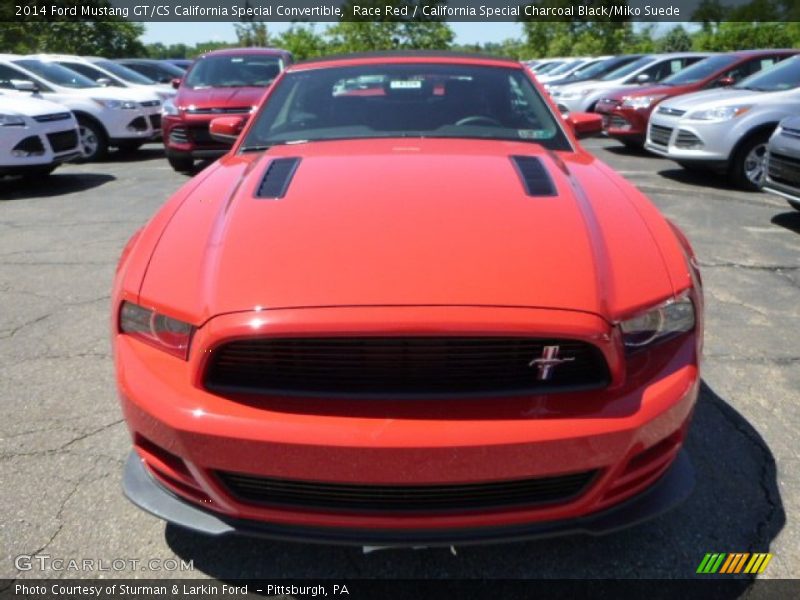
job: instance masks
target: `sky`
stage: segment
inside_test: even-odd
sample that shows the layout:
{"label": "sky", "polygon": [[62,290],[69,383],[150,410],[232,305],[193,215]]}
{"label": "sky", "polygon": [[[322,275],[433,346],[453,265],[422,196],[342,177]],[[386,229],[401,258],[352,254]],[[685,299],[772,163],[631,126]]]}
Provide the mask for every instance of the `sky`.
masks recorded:
{"label": "sky", "polygon": [[[219,22],[183,22],[179,23],[167,22],[149,22],[144,24],[146,29],[143,38],[144,44],[159,42],[168,45],[174,43],[184,43],[190,45],[205,41],[214,41],[231,42],[236,41],[233,23]],[[450,24],[456,36],[456,43],[462,44],[492,42],[499,42],[508,38],[519,38],[522,34],[521,24],[512,22],[481,23],[477,22],[451,22]],[[277,34],[289,28],[292,23],[282,22],[268,23],[268,30],[272,33]],[[318,23],[316,29],[322,32],[329,23]]]}

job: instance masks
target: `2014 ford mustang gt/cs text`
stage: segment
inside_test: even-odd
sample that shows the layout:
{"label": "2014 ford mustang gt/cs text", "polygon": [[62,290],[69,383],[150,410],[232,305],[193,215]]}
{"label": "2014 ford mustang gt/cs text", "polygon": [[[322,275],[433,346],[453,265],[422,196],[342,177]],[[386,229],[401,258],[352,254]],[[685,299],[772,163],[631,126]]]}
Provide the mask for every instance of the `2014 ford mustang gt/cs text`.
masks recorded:
{"label": "2014 ford mustang gt/cs text", "polygon": [[573,115],[566,122],[520,63],[475,55],[409,53],[335,57],[295,65],[279,76],[252,117],[222,116],[211,124],[212,135],[238,137],[230,152],[184,185],[128,243],[119,263],[113,290],[113,343],[119,394],[135,448],[126,465],[124,488],[132,502],[162,518],[210,534],[240,533],[326,542],[380,545],[426,545],[483,542],[576,532],[605,533],[659,514],[687,496],[693,484],[692,467],[682,447],[698,393],[703,316],[702,291],[694,254],[685,236],[636,189],[577,144],[575,133],[600,117]]}

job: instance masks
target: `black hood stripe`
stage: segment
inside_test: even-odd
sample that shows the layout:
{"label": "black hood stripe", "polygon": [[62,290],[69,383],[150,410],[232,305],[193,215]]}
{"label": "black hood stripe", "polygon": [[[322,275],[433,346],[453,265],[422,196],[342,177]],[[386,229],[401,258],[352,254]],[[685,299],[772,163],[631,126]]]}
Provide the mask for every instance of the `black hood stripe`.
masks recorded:
{"label": "black hood stripe", "polygon": [[526,156],[511,156],[512,161],[525,189],[527,195],[535,197],[551,197],[557,195],[555,186],[549,174],[539,158]]}
{"label": "black hood stripe", "polygon": [[279,158],[271,161],[256,191],[255,197],[259,198],[274,199],[282,198],[286,195],[288,188],[300,162],[301,158]]}

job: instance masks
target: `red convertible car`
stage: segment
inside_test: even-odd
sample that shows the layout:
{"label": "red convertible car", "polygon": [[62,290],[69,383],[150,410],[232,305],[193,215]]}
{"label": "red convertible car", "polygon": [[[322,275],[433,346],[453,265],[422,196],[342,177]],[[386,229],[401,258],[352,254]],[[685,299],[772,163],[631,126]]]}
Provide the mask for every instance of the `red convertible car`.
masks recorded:
{"label": "red convertible car", "polygon": [[[293,65],[276,80],[254,116],[223,116],[211,124],[212,136],[239,136],[229,153],[185,184],[127,244],[119,263],[113,290],[113,344],[119,395],[134,447],[126,466],[123,489],[133,502],[163,519],[210,534],[238,532],[281,538],[372,545],[429,545],[495,541],[575,532],[604,533],[653,517],[685,498],[693,486],[692,467],[682,447],[698,393],[703,314],[701,284],[692,250],[684,235],[634,187],[578,145],[575,131],[601,124],[596,116],[565,121],[521,64],[503,59],[458,54],[392,53],[331,58]],[[382,93],[349,93],[368,88]]]}

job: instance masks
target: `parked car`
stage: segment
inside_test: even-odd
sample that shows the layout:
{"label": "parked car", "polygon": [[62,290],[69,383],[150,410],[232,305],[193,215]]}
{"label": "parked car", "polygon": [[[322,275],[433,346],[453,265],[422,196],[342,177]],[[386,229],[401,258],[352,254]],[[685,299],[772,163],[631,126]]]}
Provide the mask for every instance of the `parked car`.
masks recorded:
{"label": "parked car", "polygon": [[158,83],[172,85],[173,80],[182,78],[185,74],[185,70],[167,61],[150,59],[117,59],[116,62]]}
{"label": "parked car", "polygon": [[42,177],[49,174],[62,163],[80,157],[78,123],[68,108],[48,101],[15,96],[8,96],[0,94],[0,176]]}
{"label": "parked car", "polygon": [[162,101],[175,95],[175,91],[172,86],[159,83],[131,69],[104,58],[53,54],[40,54],[28,56],[39,60],[55,62],[65,67],[78,72],[95,82],[104,86],[138,89],[144,91],[149,92]]}
{"label": "parked car", "polygon": [[800,115],[783,119],[772,135],[767,146],[766,169],[766,177],[763,189],[786,199],[793,208],[800,210]]}
{"label": "parked car", "polygon": [[642,147],[646,139],[647,125],[651,113],[658,104],[669,98],[697,91],[728,86],[799,52],[798,50],[756,50],[729,53],[709,57],[665,79],[658,84],[631,90],[627,89],[610,93],[599,100],[594,111],[603,115],[605,130],[609,136],[629,146]]}
{"label": "parked car", "polygon": [[[119,396],[135,448],[125,466],[124,489],[131,500],[152,514],[208,534],[240,532],[287,538],[374,545],[421,545],[492,541],[568,532],[603,533],[655,516],[686,497],[692,486],[691,464],[682,447],[700,387],[703,305],[696,261],[686,237],[637,189],[579,145],[572,132],[580,123],[599,131],[599,116],[573,114],[565,122],[540,92],[528,70],[516,61],[459,54],[401,53],[320,59],[291,67],[272,85],[257,114],[219,116],[210,124],[213,136],[239,136],[229,153],[180,189],[123,250],[113,289],[113,352]],[[365,80],[383,82],[378,94],[337,93]]]}
{"label": "parked car", "polygon": [[184,70],[184,71],[188,70],[192,63],[194,62],[193,59],[164,59],[164,62],[166,62],[176,66]]}
{"label": "parked car", "polygon": [[213,51],[198,58],[181,81],[176,98],[165,101],[163,109],[164,140],[168,162],[177,171],[190,171],[196,158],[216,158],[226,153],[230,145],[211,138],[209,131],[210,120],[222,114],[234,114],[249,115],[255,108],[271,83],[292,61],[292,55],[285,50],[261,48],[237,48]]}
{"label": "parked car", "polygon": [[607,93],[613,90],[624,89],[634,89],[640,86],[660,81],[707,57],[709,53],[679,53],[646,55],[596,80],[563,85],[551,90],[551,95],[559,104],[564,106],[570,111],[580,112],[593,111],[597,102]]}
{"label": "parked car", "polygon": [[146,142],[157,138],[160,134],[160,114],[161,102],[150,92],[134,89],[104,87],[76,72],[51,61],[45,61],[14,55],[0,55],[0,90],[6,95],[14,94],[50,100],[68,107],[74,114],[79,124],[81,160],[98,160],[104,158],[110,146],[126,151],[133,151]]}
{"label": "parked car", "polygon": [[549,81],[569,76],[572,73],[583,66],[591,59],[587,57],[574,57],[566,60],[558,67],[547,71],[544,75],[537,75],[537,80],[543,84]]}
{"label": "parked car", "polygon": [[767,143],[776,126],[782,119],[800,113],[800,55],[779,63],[771,68],[753,75],[733,86],[693,93],[663,101],[650,117],[646,147],[649,151],[673,160],[687,168],[707,168],[727,173],[733,183],[745,189],[757,190],[763,182],[765,158]]}
{"label": "parked car", "polygon": [[634,54],[632,55],[623,55],[611,57],[593,64],[583,66],[571,74],[565,77],[548,81],[545,85],[545,88],[552,93],[552,89],[565,85],[599,79],[608,74],[622,67],[639,59],[643,56]]}

